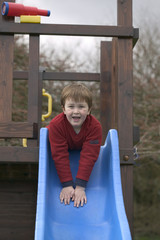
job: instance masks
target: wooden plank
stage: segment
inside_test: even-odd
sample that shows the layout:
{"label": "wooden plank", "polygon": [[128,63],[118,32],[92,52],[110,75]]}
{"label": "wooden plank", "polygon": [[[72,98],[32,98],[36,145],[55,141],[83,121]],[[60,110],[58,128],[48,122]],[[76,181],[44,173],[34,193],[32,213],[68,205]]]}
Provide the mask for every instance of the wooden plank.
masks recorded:
{"label": "wooden plank", "polygon": [[[38,162],[26,162],[28,163],[20,162],[14,162],[10,163],[6,162],[1,162],[0,160],[0,181],[14,181],[12,180],[21,181],[37,181],[38,175]],[[37,151],[37,157],[38,155],[38,148]],[[2,159],[4,155],[0,157]]]}
{"label": "wooden plank", "polygon": [[127,216],[129,223],[130,228],[132,236],[133,236],[133,165],[121,165],[121,177],[123,192],[123,196],[125,204],[125,208]]}
{"label": "wooden plank", "polygon": [[[117,47],[118,47],[117,56],[117,65],[118,71],[117,75],[118,97],[117,101],[118,119],[118,125],[119,141],[120,153],[121,159],[124,155],[126,158],[128,153],[124,151],[125,149],[129,151],[133,148],[133,59],[133,55],[132,51],[133,45],[132,39],[118,38]],[[122,182],[123,193],[126,211],[132,235],[133,235],[133,164],[130,165],[125,165],[121,166]],[[118,22],[117,24],[122,26],[128,26],[126,27],[132,26],[132,0],[117,0],[118,12],[118,17],[117,15]],[[131,155],[129,160],[133,163],[133,155]],[[121,149],[124,153],[122,155]],[[123,161],[123,159],[120,160]]]}
{"label": "wooden plank", "polygon": [[17,181],[11,180],[13,181],[0,181],[0,197],[1,195],[0,202],[0,239],[11,240],[22,240],[34,239],[34,233],[35,219],[36,209],[37,181]]}
{"label": "wooden plank", "polygon": [[20,163],[31,163],[38,162],[39,154],[39,148],[37,147],[29,147],[25,148],[21,147],[0,147],[0,151],[1,155],[0,160],[1,163]]}
{"label": "wooden plank", "polygon": [[28,72],[26,71],[14,71],[13,74],[13,80],[28,80]]}
{"label": "wooden plank", "polygon": [[[41,120],[41,112],[39,108],[41,102],[42,90],[41,85],[41,81],[39,78],[39,36],[30,36],[29,41],[29,63],[28,82],[28,122],[37,122],[38,124],[38,129],[40,128]],[[33,140],[27,142],[28,146],[38,146],[38,141]]]}
{"label": "wooden plank", "polygon": [[0,62],[1,60],[0,65],[0,121],[10,121],[12,118],[12,76],[13,56],[13,36],[1,36],[0,34]]}
{"label": "wooden plank", "polygon": [[[99,82],[100,80],[100,74],[98,73],[89,73],[71,72],[43,72],[42,80],[47,80],[51,81],[55,80],[68,81],[88,81]],[[28,72],[24,71],[14,71],[13,74],[13,79],[16,80],[28,80]]]}
{"label": "wooden plank", "polygon": [[100,73],[101,78],[100,85],[100,113],[101,123],[103,131],[102,136],[103,141],[102,139],[103,145],[106,138],[108,132],[112,125],[112,87],[111,80],[112,82],[111,75],[112,69],[111,71],[112,63],[111,65],[112,59],[112,43],[110,42],[103,42],[105,41],[101,42],[101,60],[100,67],[101,75]]}
{"label": "wooden plank", "polygon": [[[4,35],[0,35],[0,122],[10,121],[12,118],[12,80],[13,76],[12,72],[13,64],[13,55],[14,39],[13,35],[10,35],[6,34]],[[6,23],[11,25],[11,23],[14,19],[13,17],[7,18],[1,15],[0,13],[0,26],[1,26]],[[2,5],[3,1],[4,0],[0,0],[0,6]],[[11,3],[15,1],[11,0]],[[9,23],[6,22],[10,21],[9,22]]]}
{"label": "wooden plank", "polygon": [[[118,42],[118,128],[119,138],[120,156],[128,156],[127,151],[122,154],[120,149],[133,149],[133,88],[132,69],[133,65],[132,64],[132,40],[119,39]],[[133,178],[133,174],[131,173],[133,170],[133,165],[129,166],[123,166],[122,177],[122,186],[124,195],[124,199],[126,210],[126,212],[132,234],[133,234]],[[133,164],[133,155],[130,155],[131,164]],[[125,174],[128,170],[131,174]],[[129,197],[130,201],[127,201]],[[123,161],[123,159],[120,160]]]}
{"label": "wooden plank", "polygon": [[117,67],[117,38],[113,38],[112,41],[112,87],[111,85],[112,89],[112,96],[111,94],[112,102],[112,121],[111,119],[112,125],[112,129],[117,129],[118,131],[118,111],[117,109],[118,105],[117,107],[118,92],[117,75],[118,70]]}
{"label": "wooden plank", "polygon": [[0,34],[22,34],[43,35],[56,35],[77,36],[83,36],[104,37],[134,37],[134,35],[137,35],[137,30],[132,27],[118,26],[114,26],[86,25],[78,25],[58,24],[36,24],[24,23],[26,24],[12,23],[9,24],[7,23],[0,25]]}
{"label": "wooden plank", "polygon": [[18,122],[5,122],[1,123],[0,124],[0,138],[36,138],[38,134],[37,125],[36,123]]}
{"label": "wooden plank", "polygon": [[132,40],[127,40],[119,39],[118,42],[118,104],[118,126],[120,142],[120,147],[125,148],[133,146],[133,77],[132,73],[133,75],[132,69],[133,71],[132,52]]}
{"label": "wooden plank", "polygon": [[117,16],[117,21],[118,25],[129,27],[133,26],[132,25],[132,0],[117,0],[117,9],[118,7]]}
{"label": "wooden plank", "polygon": [[100,80],[100,74],[98,73],[87,73],[71,72],[44,72],[43,79],[44,80],[53,80],[70,81],[90,81],[99,82]]}
{"label": "wooden plank", "polygon": [[39,118],[37,117],[39,116],[38,111],[38,103],[39,81],[39,37],[35,36],[30,36],[29,45],[29,63],[28,82],[28,121],[31,122],[38,122]]}
{"label": "wooden plank", "polygon": [[38,77],[37,88],[38,88],[37,91],[38,104],[37,108],[38,124],[38,144],[39,146],[39,141],[40,133],[42,118],[42,96],[43,80],[43,73],[45,72],[40,72],[38,76],[40,77]]}
{"label": "wooden plank", "polygon": [[[29,240],[27,239],[33,240],[34,238],[34,224],[33,222],[32,226],[26,227],[21,227],[17,226],[16,228],[11,226],[6,228],[2,228],[0,227],[1,236],[4,237],[1,239],[10,240],[19,240],[23,239],[24,240]],[[7,216],[10,217],[10,216],[11,215]],[[13,206],[14,208],[14,205]]]}

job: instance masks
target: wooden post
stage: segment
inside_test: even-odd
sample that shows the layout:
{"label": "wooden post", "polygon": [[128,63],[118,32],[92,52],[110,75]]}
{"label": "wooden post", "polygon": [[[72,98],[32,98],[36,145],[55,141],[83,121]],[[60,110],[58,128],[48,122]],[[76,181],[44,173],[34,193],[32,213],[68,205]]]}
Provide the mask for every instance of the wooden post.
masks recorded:
{"label": "wooden post", "polygon": [[[39,75],[39,36],[30,35],[29,44],[29,65],[28,84],[28,122],[33,122],[38,123],[38,129],[40,128],[41,120],[41,111],[42,87],[41,89],[42,80]],[[38,141],[36,140],[30,140],[27,142],[28,146],[38,146]]]}
{"label": "wooden post", "polygon": [[[117,105],[118,127],[119,141],[121,164],[122,162],[121,168],[121,172],[123,192],[124,199],[126,211],[132,235],[133,235],[133,151],[133,106],[133,77],[132,48],[132,39],[118,38],[117,47],[117,84],[118,90],[117,88],[118,94]],[[132,0],[117,0],[118,10],[118,25],[128,26],[132,26]]]}
{"label": "wooden post", "polygon": [[[0,35],[0,122],[2,122],[11,121],[12,117],[12,83],[13,75],[13,53],[14,39],[14,35]],[[7,21],[12,21],[15,19],[13,18],[7,18],[1,15],[0,13],[0,25]],[[0,6],[2,5],[3,1],[1,0],[0,1]]]}
{"label": "wooden post", "polygon": [[112,128],[114,129],[118,129],[118,118],[117,113],[118,115],[117,106],[118,108],[117,104],[118,92],[117,75],[117,38],[113,38],[112,41],[112,70],[111,74],[112,78],[111,86],[112,90]]}
{"label": "wooden post", "polygon": [[107,42],[105,41],[101,42],[101,61],[100,86],[101,93],[100,100],[100,105],[101,121],[103,132],[103,144],[109,129],[118,129],[118,118],[117,113],[118,115],[117,106],[118,93],[117,78],[117,38],[113,38],[112,41]]}
{"label": "wooden post", "polygon": [[101,123],[103,131],[102,136],[103,134],[103,138],[102,143],[104,144],[107,134],[112,125],[112,97],[111,78],[111,65],[112,59],[111,61],[112,55],[112,43],[110,42],[108,42],[104,41],[106,42],[101,42],[101,62],[100,67],[101,65],[100,82],[100,93],[101,91],[100,98],[100,113]]}

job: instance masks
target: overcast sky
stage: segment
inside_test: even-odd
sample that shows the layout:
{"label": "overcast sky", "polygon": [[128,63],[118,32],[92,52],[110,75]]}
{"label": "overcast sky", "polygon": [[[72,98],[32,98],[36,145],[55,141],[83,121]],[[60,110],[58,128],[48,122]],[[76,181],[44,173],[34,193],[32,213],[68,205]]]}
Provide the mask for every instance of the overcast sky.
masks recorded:
{"label": "overcast sky", "polygon": [[[39,8],[49,9],[51,11],[51,15],[48,19],[47,17],[42,19],[43,22],[57,23],[72,24],[104,24],[111,25],[116,24],[117,19],[116,18],[117,12],[116,5],[118,0],[33,0],[17,0],[16,2],[22,3],[29,6],[35,6]],[[133,4],[133,23],[138,25],[138,20],[142,18],[152,18],[153,16],[160,19],[159,13],[160,5],[160,0],[152,0],[152,2],[149,0],[132,0]]]}
{"label": "overcast sky", "polygon": [[[117,0],[16,0],[17,3],[22,3],[27,6],[35,6],[39,8],[51,10],[51,17],[41,17],[41,23],[69,24],[82,24],[105,25],[117,25]],[[160,21],[160,0],[152,0],[152,2],[149,0],[132,0],[133,4],[133,26],[138,28],[143,27],[143,20],[149,19],[148,23],[151,28],[153,23]],[[41,41],[43,44],[49,42],[45,45],[51,44],[49,43],[56,41],[56,44],[62,44],[60,43],[68,40],[70,46],[71,37],[68,38],[64,37],[51,37],[49,36],[45,37],[41,37]],[[92,38],[83,38],[83,42],[85,47],[92,46],[93,40]],[[75,42],[77,38],[74,37]]]}

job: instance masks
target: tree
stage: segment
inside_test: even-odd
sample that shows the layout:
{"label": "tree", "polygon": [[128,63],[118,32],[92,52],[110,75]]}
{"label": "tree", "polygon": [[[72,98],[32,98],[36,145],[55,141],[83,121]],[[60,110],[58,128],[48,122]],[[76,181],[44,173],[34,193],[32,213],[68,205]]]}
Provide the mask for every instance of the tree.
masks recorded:
{"label": "tree", "polygon": [[143,27],[140,32],[140,38],[136,46],[134,54],[134,123],[140,127],[140,141],[137,145],[140,158],[136,163],[134,170],[134,174],[135,218],[135,231],[139,234],[145,233],[147,235],[156,234],[160,235],[160,231],[157,223],[160,222],[160,215],[156,213],[160,212],[160,208],[159,204],[160,198],[160,148],[159,150],[160,142],[160,125],[159,121],[160,117],[160,96],[159,92],[160,86],[160,70],[159,66],[160,58],[160,46],[159,42],[160,36],[160,31],[157,25],[153,25],[152,29],[147,26],[149,25],[143,22]]}

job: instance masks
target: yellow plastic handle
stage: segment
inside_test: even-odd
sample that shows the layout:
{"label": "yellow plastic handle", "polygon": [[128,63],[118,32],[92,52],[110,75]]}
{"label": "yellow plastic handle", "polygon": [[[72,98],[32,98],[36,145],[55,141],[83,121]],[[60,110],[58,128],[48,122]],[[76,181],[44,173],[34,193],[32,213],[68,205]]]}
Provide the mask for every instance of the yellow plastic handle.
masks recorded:
{"label": "yellow plastic handle", "polygon": [[49,117],[51,115],[52,111],[52,98],[50,94],[45,91],[45,89],[42,89],[42,95],[47,97],[48,99],[48,113],[47,114],[43,114],[42,117],[42,121],[46,121],[44,120]]}
{"label": "yellow plastic handle", "polygon": [[27,147],[27,139],[25,138],[24,137],[22,141],[23,147]]}
{"label": "yellow plastic handle", "polygon": [[[45,91],[45,89],[42,89],[42,95],[47,97],[48,99],[48,113],[47,114],[43,114],[42,117],[42,121],[46,121],[44,120],[49,117],[51,115],[52,111],[52,98],[50,94]],[[22,141],[23,147],[27,147],[27,140],[25,137]]]}

